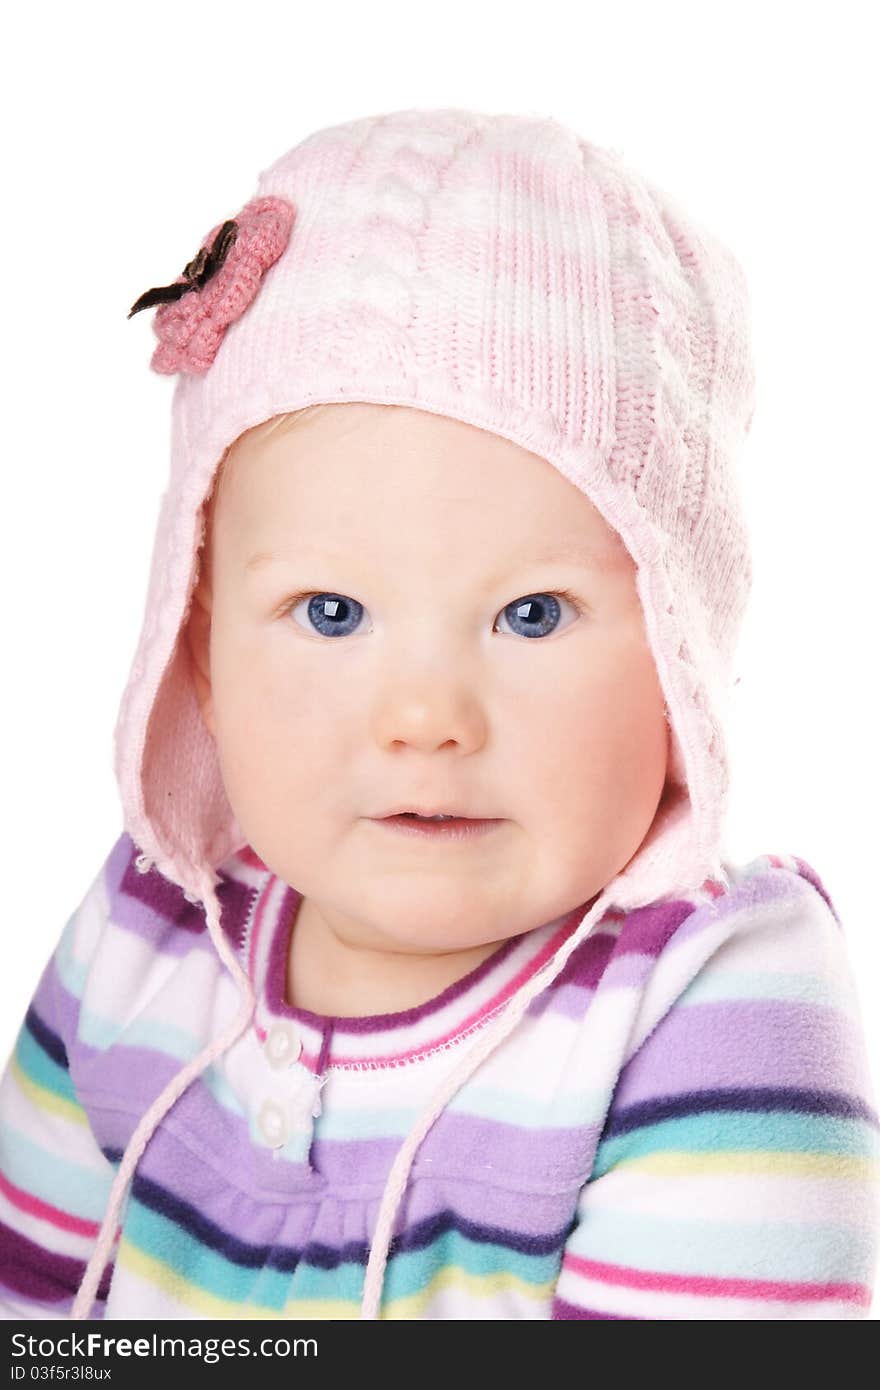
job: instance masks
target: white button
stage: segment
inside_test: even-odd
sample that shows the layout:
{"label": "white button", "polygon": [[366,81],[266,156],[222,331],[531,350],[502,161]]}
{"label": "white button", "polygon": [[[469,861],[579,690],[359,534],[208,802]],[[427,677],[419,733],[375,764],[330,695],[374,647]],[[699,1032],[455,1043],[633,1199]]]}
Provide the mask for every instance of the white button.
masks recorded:
{"label": "white button", "polygon": [[266,1056],[270,1066],[275,1070],[282,1070],[296,1062],[302,1051],[302,1042],[297,1030],[288,1023],[280,1023],[272,1027],[268,1033],[264,1046]]}
{"label": "white button", "polygon": [[270,1099],[263,1102],[258,1115],[258,1125],[261,1133],[269,1146],[275,1148],[284,1146],[289,1134],[289,1127],[286,1115],[277,1102]]}

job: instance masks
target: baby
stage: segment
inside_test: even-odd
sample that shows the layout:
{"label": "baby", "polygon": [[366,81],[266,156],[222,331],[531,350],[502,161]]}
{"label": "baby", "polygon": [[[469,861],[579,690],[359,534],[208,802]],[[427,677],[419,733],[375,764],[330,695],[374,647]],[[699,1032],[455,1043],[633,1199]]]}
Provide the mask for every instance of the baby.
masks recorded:
{"label": "baby", "polygon": [[369,116],[310,136],[261,174],[255,199],[209,233],[176,281],[140,296],[130,313],[156,306],[154,370],[175,375],[170,486],[163,497],[144,622],[115,733],[124,829],[52,951],[0,1084],[0,1304],[7,1318],[818,1319],[868,1316],[878,1245],[878,1119],[840,919],[815,869],[795,856],[768,853],[737,867],[722,848],[729,775],[723,721],[751,568],[733,467],[755,400],[744,278],[730,251],[618,158],[551,120],[452,109]]}

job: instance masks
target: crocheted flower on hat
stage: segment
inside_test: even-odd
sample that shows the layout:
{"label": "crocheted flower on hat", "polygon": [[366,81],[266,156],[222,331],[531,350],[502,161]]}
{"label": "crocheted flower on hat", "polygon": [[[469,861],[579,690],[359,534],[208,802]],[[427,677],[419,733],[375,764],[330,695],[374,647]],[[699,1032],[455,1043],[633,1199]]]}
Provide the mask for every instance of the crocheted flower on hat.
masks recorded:
{"label": "crocheted flower on hat", "polygon": [[214,227],[178,279],[170,285],[148,290],[137,299],[127,317],[160,303],[152,325],[160,341],[149,364],[155,372],[204,374],[213,362],[228,326],[242,315],[255,298],[266,271],[276,262],[289,242],[295,216],[294,206],[283,198],[271,196],[250,200],[235,217]]}

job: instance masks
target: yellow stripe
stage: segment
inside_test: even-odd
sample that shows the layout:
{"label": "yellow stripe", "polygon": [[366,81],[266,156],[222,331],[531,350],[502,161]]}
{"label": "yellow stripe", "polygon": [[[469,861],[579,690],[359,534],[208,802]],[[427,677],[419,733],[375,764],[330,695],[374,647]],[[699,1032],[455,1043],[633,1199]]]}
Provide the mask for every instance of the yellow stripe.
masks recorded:
{"label": "yellow stripe", "polygon": [[78,1102],[62,1097],[31,1079],[23,1070],[14,1054],[11,1060],[11,1070],[20,1089],[30,1102],[43,1110],[61,1117],[73,1123],[87,1126],[88,1122],[84,1109]]}
{"label": "yellow stripe", "polygon": [[759,1153],[731,1151],[700,1154],[659,1153],[620,1162],[609,1172],[634,1171],[673,1176],[687,1176],[701,1174],[754,1174],[795,1175],[803,1177],[873,1180],[880,1172],[880,1164],[877,1160],[855,1156],[766,1151]]}
{"label": "yellow stripe", "polygon": [[198,1288],[168,1267],[163,1261],[148,1255],[123,1236],[120,1241],[117,1257],[117,1263],[158,1288],[162,1293],[172,1297],[179,1303],[207,1316],[218,1317],[234,1316],[246,1320],[280,1319],[295,1316],[319,1319],[358,1319],[361,1305],[345,1300],[293,1300],[280,1310],[256,1307],[243,1302],[226,1299]]}
{"label": "yellow stripe", "polygon": [[555,1277],[541,1286],[527,1283],[511,1273],[502,1271],[487,1275],[473,1275],[456,1266],[447,1266],[438,1272],[427,1286],[416,1294],[393,1300],[381,1314],[383,1319],[394,1320],[422,1318],[431,1300],[445,1289],[465,1290],[471,1297],[489,1299],[508,1293],[530,1299],[537,1303],[544,1303],[551,1298],[556,1281]]}

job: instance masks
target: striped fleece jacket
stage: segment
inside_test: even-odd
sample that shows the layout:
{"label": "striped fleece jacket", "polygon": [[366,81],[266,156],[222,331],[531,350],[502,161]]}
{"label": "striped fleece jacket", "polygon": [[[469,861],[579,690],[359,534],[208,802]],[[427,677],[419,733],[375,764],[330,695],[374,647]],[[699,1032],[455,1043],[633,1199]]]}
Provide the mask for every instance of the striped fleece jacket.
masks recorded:
{"label": "striped fleece jacket", "polygon": [[[700,893],[607,912],[508,1036],[455,1095],[421,1143],[395,1221],[379,1316],[392,1319],[831,1319],[868,1317],[878,1251],[878,1127],[856,994],[837,913],[813,868],[796,857],[767,855],[703,883]],[[579,911],[510,940],[469,974],[428,1002],[404,1012],[360,1018],[324,1018],[285,1003],[286,962],[299,895],[244,847],[220,869],[224,928],[255,988],[257,1007],[251,1028],[189,1086],[161,1122],[138,1163],[92,1316],[107,1319],[355,1319],[376,1214],[392,1160],[423,1102],[458,1052],[578,926]],[[140,1117],[172,1076],[236,1013],[237,993],[191,901],[155,869],[139,872],[135,843],[123,833],[57,941],[24,1018],[0,1085],[0,1309],[9,1318],[68,1317],[125,1146]]]}

